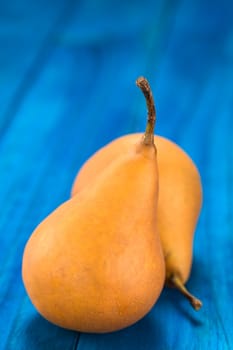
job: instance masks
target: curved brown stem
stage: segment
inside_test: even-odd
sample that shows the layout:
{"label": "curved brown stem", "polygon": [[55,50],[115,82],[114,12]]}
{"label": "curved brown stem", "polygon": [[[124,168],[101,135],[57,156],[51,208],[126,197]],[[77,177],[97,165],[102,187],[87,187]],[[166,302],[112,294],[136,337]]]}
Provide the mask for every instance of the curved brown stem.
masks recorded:
{"label": "curved brown stem", "polygon": [[154,145],[154,131],[156,119],[156,113],[154,101],[151,89],[149,84],[146,78],[142,77],[139,77],[136,81],[136,85],[140,88],[143,93],[146,100],[147,107],[148,111],[147,123],[146,130],[144,135],[143,142],[146,145]]}
{"label": "curved brown stem", "polygon": [[178,274],[174,274],[170,276],[167,281],[168,285],[173,287],[179,290],[189,301],[193,308],[197,311],[202,307],[202,302],[193,295],[187,290]]}

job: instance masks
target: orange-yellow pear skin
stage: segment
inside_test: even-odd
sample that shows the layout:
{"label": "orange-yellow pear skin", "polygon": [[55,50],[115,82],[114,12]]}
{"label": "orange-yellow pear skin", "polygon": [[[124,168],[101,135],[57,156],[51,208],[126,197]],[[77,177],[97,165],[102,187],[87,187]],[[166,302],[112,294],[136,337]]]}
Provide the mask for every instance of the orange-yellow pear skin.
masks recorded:
{"label": "orange-yellow pear skin", "polygon": [[137,145],[134,145],[99,175],[97,179],[83,189],[80,193],[60,206],[39,225],[30,238],[26,245],[23,257],[22,274],[25,287],[32,302],[41,315],[53,323],[62,327],[83,332],[97,332],[101,333],[119,330],[136,322],[149,312],[158,298],[164,285],[165,277],[165,268],[164,259],[157,227],[158,174],[156,148],[152,145],[147,145],[137,141]]}
{"label": "orange-yellow pear skin", "polygon": [[[157,154],[159,174],[159,193],[157,218],[158,222],[158,228],[166,262],[166,279],[168,284],[172,285],[173,276],[178,277],[183,285],[189,278],[192,262],[192,252],[193,238],[202,203],[202,188],[199,173],[195,165],[189,156],[177,145],[173,142],[163,137],[155,135],[154,140],[157,150]],[[121,137],[113,141],[95,153],[83,166],[79,172],[74,182],[72,190],[72,196],[78,194],[83,188],[88,187],[91,182],[118,157],[132,147],[141,134],[129,134]],[[201,306],[198,304],[193,307],[197,309]]]}

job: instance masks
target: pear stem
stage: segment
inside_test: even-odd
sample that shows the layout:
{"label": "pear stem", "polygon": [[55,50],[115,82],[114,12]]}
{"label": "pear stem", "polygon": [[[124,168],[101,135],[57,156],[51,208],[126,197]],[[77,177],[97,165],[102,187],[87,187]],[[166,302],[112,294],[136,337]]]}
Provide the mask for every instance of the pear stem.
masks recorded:
{"label": "pear stem", "polygon": [[154,145],[154,131],[156,119],[156,113],[154,101],[151,89],[149,84],[146,78],[142,77],[139,77],[136,81],[136,85],[140,88],[145,97],[148,111],[147,120],[147,124],[145,133],[143,139],[143,144],[148,145]]}
{"label": "pear stem", "polygon": [[171,286],[179,290],[189,301],[193,308],[197,311],[202,307],[202,302],[194,296],[187,290],[178,274],[174,274],[169,277],[168,282],[169,286]]}

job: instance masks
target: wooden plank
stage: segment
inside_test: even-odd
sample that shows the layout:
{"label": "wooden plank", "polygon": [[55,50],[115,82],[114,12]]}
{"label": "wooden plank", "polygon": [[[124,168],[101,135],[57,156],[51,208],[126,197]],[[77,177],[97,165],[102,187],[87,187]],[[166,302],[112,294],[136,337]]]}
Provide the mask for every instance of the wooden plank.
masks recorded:
{"label": "wooden plank", "polygon": [[2,139],[3,134],[9,126],[24,97],[30,89],[31,83],[36,78],[41,67],[46,61],[51,46],[51,42],[54,42],[54,37],[66,22],[66,18],[73,7],[72,2],[59,1],[54,9],[53,3],[47,4],[43,0],[30,6],[27,0],[22,1],[6,2],[0,2],[0,19],[1,23],[0,30],[0,41],[1,45],[0,62],[0,79],[1,83],[0,104],[0,134]]}

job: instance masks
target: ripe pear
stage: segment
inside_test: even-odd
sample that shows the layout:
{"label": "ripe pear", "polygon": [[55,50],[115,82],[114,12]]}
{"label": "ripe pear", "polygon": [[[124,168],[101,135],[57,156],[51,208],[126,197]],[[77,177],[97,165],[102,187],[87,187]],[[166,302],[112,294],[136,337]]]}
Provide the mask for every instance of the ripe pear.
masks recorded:
{"label": "ripe pear", "polygon": [[[157,154],[153,134],[155,118],[153,111],[148,116],[148,122],[145,134],[104,171],[90,185],[85,187],[80,193],[60,206],[45,219],[35,230],[26,244],[23,257],[22,274],[25,287],[32,302],[41,315],[53,323],[62,327],[83,332],[97,332],[101,333],[119,330],[132,324],[139,320],[153,307],[163,288],[165,279],[165,264],[157,227],[158,172],[157,165]],[[145,95],[149,90],[148,82],[140,77],[138,84]]]}
{"label": "ripe pear", "polygon": [[[192,250],[194,233],[202,205],[202,188],[200,176],[197,168],[192,160],[184,150],[169,139],[156,135],[153,140],[156,145],[159,174],[159,187],[158,210],[157,218],[158,222],[158,228],[165,258],[166,272],[166,285],[179,289],[187,298],[195,310],[199,310],[202,305],[201,301],[196,298],[188,292],[184,285],[190,275],[193,254]],[[141,134],[129,134],[116,139],[99,150],[90,158],[85,163],[77,175],[73,185],[71,195],[74,196],[80,192],[83,188],[87,187],[122,154],[127,153],[132,147]],[[150,110],[150,103],[148,103],[148,109]]]}

